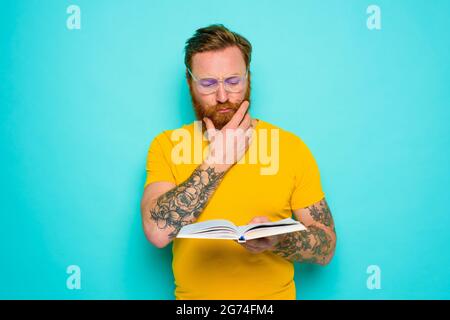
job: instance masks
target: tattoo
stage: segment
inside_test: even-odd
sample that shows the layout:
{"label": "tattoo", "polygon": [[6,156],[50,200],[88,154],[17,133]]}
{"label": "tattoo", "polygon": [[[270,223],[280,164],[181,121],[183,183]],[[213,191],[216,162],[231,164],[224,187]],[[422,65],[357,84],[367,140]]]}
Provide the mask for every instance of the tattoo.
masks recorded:
{"label": "tattoo", "polygon": [[155,221],[158,228],[161,229],[174,228],[169,235],[169,239],[175,238],[179,231],[183,226],[191,223],[196,220],[206,205],[212,195],[225,175],[225,172],[216,172],[214,168],[210,167],[203,169],[197,167],[189,178],[178,186],[175,187],[159,197],[155,206],[150,211],[151,218]]}
{"label": "tattoo", "polygon": [[310,263],[326,264],[331,258],[335,248],[336,240],[334,222],[328,205],[325,198],[319,202],[307,208],[308,212],[314,223],[308,226],[306,230],[286,234],[281,241],[276,244],[272,252],[291,261],[296,261]]}
{"label": "tattoo", "polygon": [[330,227],[334,225],[330,210],[326,201],[324,197],[318,204],[319,205],[313,205],[308,208],[309,209],[309,213],[314,220],[323,224],[328,227]]}
{"label": "tattoo", "polygon": [[307,230],[289,233],[279,242],[276,245],[272,252],[291,261],[307,262],[314,263],[324,264],[333,250],[333,240],[323,229],[316,226],[309,226]]}

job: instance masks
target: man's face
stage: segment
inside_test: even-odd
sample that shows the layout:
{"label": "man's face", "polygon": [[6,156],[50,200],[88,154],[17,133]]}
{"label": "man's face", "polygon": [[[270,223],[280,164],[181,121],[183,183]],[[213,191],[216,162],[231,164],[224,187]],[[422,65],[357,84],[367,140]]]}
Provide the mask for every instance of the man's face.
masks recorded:
{"label": "man's face", "polygon": [[[193,105],[196,113],[197,119],[201,120],[205,117],[209,118],[217,129],[222,129],[223,126],[227,124],[245,99],[250,102],[250,73],[245,81],[244,89],[237,93],[232,93],[225,91],[223,82],[219,83],[219,86],[216,92],[209,94],[203,94],[199,92],[195,82],[191,78],[188,83]],[[246,65],[241,52],[238,47],[230,47],[220,51],[213,51],[198,53],[193,56],[192,61],[192,72],[197,79],[208,78],[224,79],[233,75],[245,75],[246,69]]]}

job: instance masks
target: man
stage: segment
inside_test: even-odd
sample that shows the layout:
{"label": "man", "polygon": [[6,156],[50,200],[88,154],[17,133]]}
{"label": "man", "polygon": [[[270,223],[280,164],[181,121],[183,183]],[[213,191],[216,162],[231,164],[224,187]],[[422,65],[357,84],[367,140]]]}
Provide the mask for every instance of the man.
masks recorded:
{"label": "man", "polygon": [[[173,267],[176,299],[296,299],[293,261],[314,263],[325,265],[329,263],[334,253],[336,242],[334,223],[321,186],[318,167],[309,149],[299,137],[259,119],[252,118],[249,113],[251,44],[242,36],[229,30],[222,25],[213,25],[197,30],[195,35],[186,42],[185,59],[187,81],[198,121],[176,130],[164,131],[155,138],[148,149],[147,174],[141,206],[143,226],[146,238],[160,249],[173,241]],[[236,225],[272,221],[292,217],[306,226],[307,230],[248,241],[242,244],[237,241],[175,238],[183,225],[213,219],[228,219]],[[200,147],[193,139],[201,136]],[[275,163],[267,169],[268,159]],[[270,158],[266,150],[271,149]]]}

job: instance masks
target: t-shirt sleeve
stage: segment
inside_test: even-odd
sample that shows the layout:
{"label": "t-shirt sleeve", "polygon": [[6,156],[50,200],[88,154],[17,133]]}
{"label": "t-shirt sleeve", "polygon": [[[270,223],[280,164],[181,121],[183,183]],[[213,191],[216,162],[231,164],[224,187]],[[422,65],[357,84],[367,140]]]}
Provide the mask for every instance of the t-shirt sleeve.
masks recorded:
{"label": "t-shirt sleeve", "polygon": [[291,198],[291,209],[294,210],[301,208],[307,207],[321,200],[325,196],[321,185],[319,168],[310,150],[304,142],[299,139],[295,152],[297,161],[296,160],[294,166],[295,178],[294,189]]}
{"label": "t-shirt sleeve", "polygon": [[144,189],[149,184],[154,182],[163,181],[171,182],[176,183],[175,178],[173,174],[171,169],[170,164],[164,152],[163,144],[164,146],[163,135],[162,133],[155,138],[150,145],[148,152],[146,164],[146,180],[144,185]]}

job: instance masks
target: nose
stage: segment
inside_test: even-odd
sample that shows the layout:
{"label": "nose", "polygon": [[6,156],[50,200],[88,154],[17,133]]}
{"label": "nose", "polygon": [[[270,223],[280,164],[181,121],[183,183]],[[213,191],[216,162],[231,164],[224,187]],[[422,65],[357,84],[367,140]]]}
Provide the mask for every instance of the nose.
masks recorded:
{"label": "nose", "polygon": [[222,103],[226,102],[228,100],[227,93],[225,90],[223,82],[222,82],[218,84],[220,85],[219,86],[216,93],[216,100]]}

